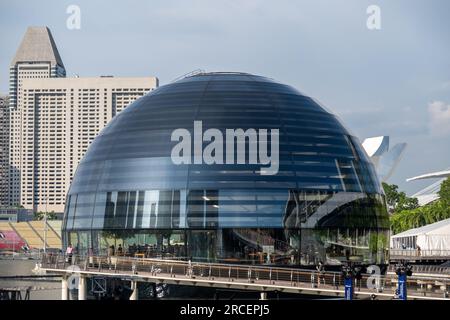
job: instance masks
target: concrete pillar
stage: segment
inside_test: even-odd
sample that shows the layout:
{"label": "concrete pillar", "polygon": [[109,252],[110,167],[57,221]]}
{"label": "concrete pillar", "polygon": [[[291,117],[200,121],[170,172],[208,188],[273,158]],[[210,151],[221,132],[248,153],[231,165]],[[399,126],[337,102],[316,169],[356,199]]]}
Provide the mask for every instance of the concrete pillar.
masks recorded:
{"label": "concrete pillar", "polygon": [[267,300],[267,293],[265,292],[261,292],[260,295],[260,300]]}
{"label": "concrete pillar", "polygon": [[64,276],[62,278],[62,285],[61,300],[68,300],[69,296],[68,298],[69,291],[68,293],[68,283],[67,278],[68,277]]}
{"label": "concrete pillar", "polygon": [[135,281],[131,281],[131,289],[133,290],[132,294],[131,294],[129,299],[132,300],[138,300],[138,291],[137,282]]}
{"label": "concrete pillar", "polygon": [[78,296],[78,300],[86,300],[86,290],[87,292],[86,283],[86,278],[84,275],[80,275],[79,279]]}

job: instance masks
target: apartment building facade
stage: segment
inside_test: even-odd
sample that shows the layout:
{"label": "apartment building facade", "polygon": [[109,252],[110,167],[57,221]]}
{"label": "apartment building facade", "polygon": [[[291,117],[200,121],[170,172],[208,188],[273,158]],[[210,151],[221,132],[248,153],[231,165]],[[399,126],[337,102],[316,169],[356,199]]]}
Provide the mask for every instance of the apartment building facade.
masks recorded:
{"label": "apartment building facade", "polygon": [[66,72],[49,28],[43,27],[29,27],[10,67],[10,93],[11,99],[10,140],[9,201],[11,205],[20,205],[35,211],[47,211],[64,212],[65,197],[77,166],[91,142],[104,126],[118,113],[132,102],[158,86],[158,79],[154,77],[128,78],[103,77],[81,78],[65,78]]}
{"label": "apartment building facade", "polygon": [[4,95],[5,96],[0,95],[0,207],[7,206],[9,203],[9,113],[9,101],[8,96]]}

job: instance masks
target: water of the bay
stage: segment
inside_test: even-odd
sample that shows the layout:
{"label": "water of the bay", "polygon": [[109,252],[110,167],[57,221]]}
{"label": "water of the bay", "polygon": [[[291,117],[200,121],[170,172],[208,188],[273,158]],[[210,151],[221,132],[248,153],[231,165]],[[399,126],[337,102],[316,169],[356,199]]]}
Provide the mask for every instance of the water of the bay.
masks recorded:
{"label": "water of the bay", "polygon": [[28,287],[33,287],[40,290],[32,290],[30,293],[30,300],[61,300],[61,282],[56,279],[49,279],[44,281],[38,280],[40,281],[12,279],[4,279],[5,276],[21,276],[34,275],[32,271],[38,261],[37,260],[5,259],[0,259],[0,288],[23,288],[21,293],[23,298],[25,295],[25,289]]}

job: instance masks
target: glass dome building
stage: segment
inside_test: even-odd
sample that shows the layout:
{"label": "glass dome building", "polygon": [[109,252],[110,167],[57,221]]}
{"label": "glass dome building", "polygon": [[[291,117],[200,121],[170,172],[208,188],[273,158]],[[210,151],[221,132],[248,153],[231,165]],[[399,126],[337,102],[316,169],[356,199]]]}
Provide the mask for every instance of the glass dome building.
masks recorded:
{"label": "glass dome building", "polygon": [[[122,247],[122,254],[133,256],[180,258],[211,262],[305,266],[320,263],[339,266],[347,260],[367,265],[387,263],[389,231],[389,222],[382,188],[371,163],[358,141],[335,116],[311,98],[291,87],[261,76],[241,73],[200,73],[160,87],[130,105],[110,122],[93,141],[78,167],[67,196],[63,227],[64,245],[71,243],[82,253],[90,248],[97,254],[104,254],[111,245]],[[271,173],[263,172],[268,166],[261,154],[263,148],[274,162],[278,150],[277,170]],[[184,141],[186,148],[179,152],[182,139],[176,132],[186,133],[193,141]],[[244,140],[229,135],[227,130],[240,130]],[[207,149],[214,142],[222,142],[223,148]],[[208,149],[216,161],[212,163],[204,156]],[[174,154],[186,156],[184,163],[174,159]],[[278,145],[272,139],[278,132]],[[216,134],[207,137],[207,129]]]}

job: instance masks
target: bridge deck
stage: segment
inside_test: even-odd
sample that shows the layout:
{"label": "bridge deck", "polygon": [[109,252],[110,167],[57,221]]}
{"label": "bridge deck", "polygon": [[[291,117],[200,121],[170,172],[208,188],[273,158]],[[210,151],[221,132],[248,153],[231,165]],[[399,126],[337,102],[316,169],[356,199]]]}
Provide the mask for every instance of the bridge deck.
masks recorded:
{"label": "bridge deck", "polygon": [[[272,291],[340,297],[344,296],[343,276],[339,272],[318,272],[306,270],[237,265],[198,263],[191,263],[183,261],[118,257],[74,257],[71,265],[67,263],[65,259],[59,256],[43,256],[41,268],[49,272],[68,275],[73,273],[88,276],[100,276],[118,278],[130,281],[137,281],[220,288],[248,290],[265,292]],[[355,298],[365,298],[376,297],[380,299],[394,299],[396,287],[396,276],[389,275],[383,276],[375,276],[364,275],[362,279],[357,282],[355,288]],[[450,283],[450,279],[446,277],[436,277],[428,279],[408,277],[408,285],[410,289],[408,299],[442,299]],[[373,284],[370,288],[366,283]]]}

